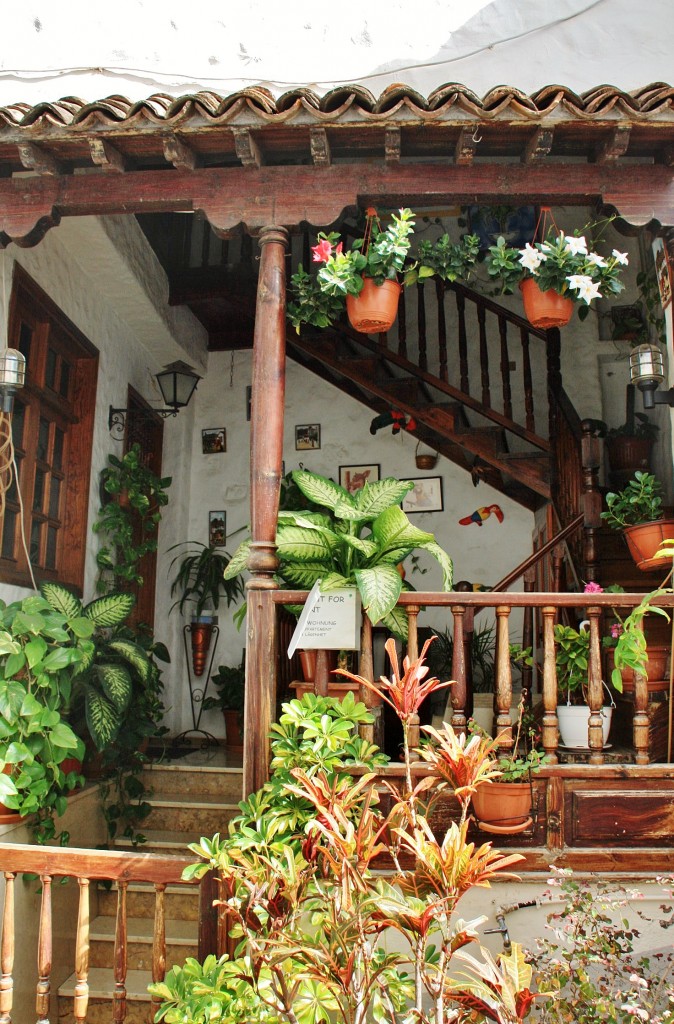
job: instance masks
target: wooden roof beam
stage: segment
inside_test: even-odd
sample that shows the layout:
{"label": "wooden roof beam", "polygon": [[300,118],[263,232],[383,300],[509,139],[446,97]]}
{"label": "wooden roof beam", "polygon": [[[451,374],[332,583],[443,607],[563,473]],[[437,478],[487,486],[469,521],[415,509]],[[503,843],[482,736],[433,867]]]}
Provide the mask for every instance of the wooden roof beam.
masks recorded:
{"label": "wooden roof beam", "polygon": [[549,153],[552,147],[554,135],[554,128],[542,128],[538,127],[528,141],[520,162],[527,164],[536,162],[544,159]]}
{"label": "wooden roof beam", "polygon": [[629,145],[631,129],[629,126],[618,126],[613,129],[608,138],[597,148],[595,156],[595,162],[599,164],[607,164],[615,161],[625,154]]}
{"label": "wooden roof beam", "polygon": [[194,170],[201,165],[201,161],[197,153],[185,142],[171,132],[163,137],[163,147],[164,159],[178,169]]}
{"label": "wooden roof beam", "polygon": [[33,143],[22,143],[18,145],[19,156],[23,167],[29,170],[33,170],[42,175],[56,176],[63,173],[63,167],[55,158],[52,154]]}
{"label": "wooden roof beam", "polygon": [[325,128],[313,126],[310,130],[310,140],[311,154],[314,165],[318,167],[326,167],[330,166],[332,161],[330,144]]}
{"label": "wooden roof beam", "polygon": [[454,160],[455,164],[464,166],[472,164],[478,144],[481,140],[478,134],[478,125],[473,130],[466,128],[461,129],[455,148],[454,155]]}
{"label": "wooden roof beam", "polygon": [[401,154],[401,132],[399,127],[387,127],[385,135],[385,160],[387,164],[394,164],[399,163]]}
{"label": "wooden roof beam", "polygon": [[250,130],[243,128],[232,129],[234,138],[236,155],[244,166],[260,168],[264,163],[261,151]]}
{"label": "wooden roof beam", "polygon": [[123,173],[130,168],[130,164],[119,150],[115,147],[109,141],[98,138],[90,138],[89,142],[91,157],[94,163],[102,168],[107,172]]}

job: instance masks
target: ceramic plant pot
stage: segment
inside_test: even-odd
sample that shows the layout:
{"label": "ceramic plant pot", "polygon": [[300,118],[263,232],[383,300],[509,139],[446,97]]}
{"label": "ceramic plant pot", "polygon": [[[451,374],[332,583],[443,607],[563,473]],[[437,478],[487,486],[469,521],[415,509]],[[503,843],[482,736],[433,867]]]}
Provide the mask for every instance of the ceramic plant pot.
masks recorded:
{"label": "ceramic plant pot", "polygon": [[[576,749],[588,749],[589,743],[588,729],[589,725],[590,709],[585,705],[573,706],[575,705],[557,705],[557,712],[561,744],[565,747]],[[605,746],[609,737],[613,710],[613,706],[603,706],[602,711],[602,741]]]}
{"label": "ceramic plant pot", "polygon": [[225,722],[226,739],[225,744],[228,750],[236,752],[243,752],[243,731],[241,725],[241,715],[239,711],[228,709],[223,709],[223,715]]}
{"label": "ceramic plant pot", "polygon": [[528,780],[521,782],[496,782],[480,784],[472,798],[473,809],[480,828],[485,831],[508,834],[523,831],[531,825],[532,788],[530,782]]}
{"label": "ceramic plant pot", "polygon": [[[649,643],[647,647],[648,659],[646,666],[647,687],[648,693],[657,693],[669,688],[670,647],[653,645]],[[635,691],[635,681],[634,672],[630,669],[621,669],[621,675],[623,686],[623,693],[629,694]],[[615,666],[613,649],[609,649],[606,654],[607,670],[607,679],[610,677]]]}
{"label": "ceramic plant pot", "polygon": [[396,319],[401,288],[399,283],[389,279],[379,286],[371,278],[364,278],[363,288],[358,296],[347,295],[346,304],[348,319],[354,329],[361,333],[372,334],[388,331]]}
{"label": "ceramic plant pot", "polygon": [[655,554],[661,546],[663,540],[674,539],[674,519],[663,519],[627,527],[623,531],[630,553],[639,570],[646,571],[663,570],[663,576],[672,560],[655,558]]}
{"label": "ceramic plant pot", "polygon": [[192,619],[190,632],[193,670],[196,677],[202,676],[206,666],[206,662],[212,639],[213,627],[217,622],[216,616],[196,616]]}
{"label": "ceramic plant pot", "polygon": [[525,278],[519,285],[522,295],[525,314],[532,326],[541,329],[547,329],[565,326],[571,318],[573,311],[573,301],[560,295],[553,289],[543,292],[533,278]]}

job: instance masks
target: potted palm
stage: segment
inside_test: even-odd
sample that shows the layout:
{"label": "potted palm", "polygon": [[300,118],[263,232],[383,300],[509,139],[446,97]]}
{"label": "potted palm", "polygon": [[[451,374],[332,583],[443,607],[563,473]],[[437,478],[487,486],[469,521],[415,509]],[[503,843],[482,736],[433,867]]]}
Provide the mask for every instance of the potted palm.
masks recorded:
{"label": "potted palm", "polygon": [[628,264],[628,255],[613,248],[611,256],[602,256],[590,250],[583,235],[567,235],[554,226],[546,234],[544,240],[526,244],[523,249],[508,247],[502,235],[489,249],[485,261],[489,276],[500,285],[501,294],[511,294],[518,285],[522,293],[525,313],[532,326],[544,329],[563,326],[570,320],[575,304],[579,305],[579,315],[584,319],[594,298],[613,297],[624,288],[620,278],[622,267]]}
{"label": "potted palm", "polygon": [[[187,541],[187,551],[181,556],[177,554],[170,565],[170,570],[177,565],[170,589],[171,596],[178,595],[171,609],[177,606],[182,614],[189,605],[194,605],[191,622],[192,663],[195,676],[203,675],[214,626],[217,622],[216,614],[222,598],[226,599],[228,607],[244,596],[243,582],[238,572],[225,577],[225,572],[230,564],[230,556],[224,549],[197,541]],[[179,543],[169,550],[185,546]]]}
{"label": "potted palm", "polygon": [[622,531],[633,559],[638,568],[646,572],[662,567],[662,560],[655,557],[663,541],[674,538],[674,519],[666,518],[662,505],[662,483],[652,474],[639,470],[621,491],[606,493],[607,509],[600,515],[609,527]]}

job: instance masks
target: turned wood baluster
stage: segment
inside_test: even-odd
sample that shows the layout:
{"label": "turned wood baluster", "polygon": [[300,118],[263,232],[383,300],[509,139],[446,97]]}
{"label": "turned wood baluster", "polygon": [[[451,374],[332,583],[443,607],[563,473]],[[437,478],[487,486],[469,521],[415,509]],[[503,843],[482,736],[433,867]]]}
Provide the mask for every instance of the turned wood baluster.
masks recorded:
{"label": "turned wood baluster", "polygon": [[486,331],[486,312],[484,306],[478,304],[477,309],[479,329],[479,345],[482,395],[481,400],[483,405],[491,409],[490,377],[489,374],[489,356]]}
{"label": "turned wood baluster", "polygon": [[[162,883],[156,883],[154,887],[155,891],[155,905],[153,943],[152,978],[154,983],[164,982],[166,970],[166,944],[165,921],[165,893],[166,885]],[[152,1024],[155,1018],[156,1013],[162,1001],[161,997],[152,996],[151,1009],[148,1020]]]}
{"label": "turned wood baluster", "polygon": [[458,320],[458,340],[459,360],[460,382],[460,390],[466,394],[470,394],[467,336],[465,310],[465,298],[463,294],[455,291]]}
{"label": "turned wood baluster", "polygon": [[330,677],[328,651],[324,649],[317,649],[316,654],[315,685],[315,693],[320,696],[328,696]]}
{"label": "turned wood baluster", "polygon": [[448,381],[448,363],[446,322],[444,301],[445,289],[445,285],[441,278],[436,277],[436,290],[438,321],[439,363],[439,368],[438,375],[443,381]]}
{"label": "turned wood baluster", "polygon": [[499,316],[498,319],[500,342],[500,356],[502,383],[503,405],[503,414],[512,420],[512,394],[510,372],[510,365],[507,336],[507,322],[504,317]]}
{"label": "turned wood baluster", "polygon": [[79,877],[77,881],[79,886],[79,900],[76,939],[75,964],[76,981],[74,999],[74,1017],[77,1024],[86,1024],[89,994],[88,978],[89,966],[89,928],[90,918],[89,907],[90,883],[88,878]]}
{"label": "turned wood baluster", "polygon": [[510,716],[510,709],[512,701],[512,672],[509,648],[509,623],[510,607],[498,605],[495,610],[496,615],[496,734],[498,741],[498,748],[505,753],[509,752],[513,746],[512,722]]}
{"label": "turned wood baluster", "polygon": [[[419,655],[418,646],[418,634],[417,621],[421,606],[409,605],[406,610],[407,614],[408,629],[407,656],[411,662],[417,660]],[[420,720],[419,715],[415,713],[409,718],[408,741],[411,749],[419,746],[420,738]]]}
{"label": "turned wood baluster", "polygon": [[[370,681],[374,681],[372,638],[372,624],[367,615],[363,613],[361,633],[361,646],[359,662],[359,674]],[[371,711],[374,716],[379,717],[378,699],[370,689],[361,684],[359,698]],[[360,724],[359,729],[359,735],[370,743],[375,742],[374,738],[378,723],[377,721],[371,724]]]}
{"label": "turned wood baluster", "polygon": [[604,702],[604,686],[602,680],[600,630],[601,607],[596,606],[590,606],[585,610],[590,622],[589,658],[588,663],[588,695],[587,702],[590,709],[589,724],[588,730],[590,753],[589,764],[604,764],[603,741],[603,720],[602,710]]}
{"label": "turned wood baluster", "polygon": [[406,312],[405,289],[403,288],[399,301],[398,312],[398,354],[403,358],[407,358]]}
{"label": "turned wood baluster", "polygon": [[126,1016],[126,987],[127,963],[127,893],[128,881],[118,880],[118,893],[114,953],[114,974],[115,986],[113,994],[113,1008],[112,1021],[116,1024],[123,1024]]}
{"label": "turned wood baluster", "polygon": [[420,369],[427,370],[427,346],[426,327],[425,296],[423,284],[417,284],[417,318],[418,340],[418,364]]}
{"label": "turned wood baluster", "polygon": [[40,880],[42,887],[42,892],[38,944],[38,982],[36,988],[36,1002],[37,1024],[49,1024],[50,978],[52,962],[52,912],[51,889],[52,878],[48,875],[41,875]]}
{"label": "turned wood baluster", "polygon": [[635,764],[648,764],[650,759],[649,754],[649,734],[650,724],[647,712],[648,708],[648,694],[647,675],[643,673],[635,673],[634,682],[634,706],[633,729],[633,742],[635,750]]}
{"label": "turned wood baluster", "polygon": [[526,428],[535,433],[535,416],[532,373],[530,354],[530,334],[523,326],[520,330],[523,365],[523,376],[525,419]]}
{"label": "turned wood baluster", "polygon": [[452,719],[451,724],[455,731],[465,731],[467,725],[466,706],[467,697],[466,662],[464,640],[464,619],[466,608],[462,605],[451,605],[451,610],[453,617],[453,643],[452,666],[452,678],[455,682],[451,688]]}
{"label": "turned wood baluster", "polygon": [[550,763],[558,763],[557,753],[559,736],[556,710],[557,706],[557,688],[556,659],[554,637],[554,629],[556,610],[555,606],[544,606],[542,610],[543,626],[543,700],[544,712],[542,722],[542,744],[545,752],[549,757]]}
{"label": "turned wood baluster", "polygon": [[14,894],[15,874],[11,872],[5,872],[5,900],[3,914],[2,936],[0,948],[0,965],[2,973],[0,980],[0,1024],[11,1024],[11,1013],[13,1001],[13,969],[15,945],[14,910]]}

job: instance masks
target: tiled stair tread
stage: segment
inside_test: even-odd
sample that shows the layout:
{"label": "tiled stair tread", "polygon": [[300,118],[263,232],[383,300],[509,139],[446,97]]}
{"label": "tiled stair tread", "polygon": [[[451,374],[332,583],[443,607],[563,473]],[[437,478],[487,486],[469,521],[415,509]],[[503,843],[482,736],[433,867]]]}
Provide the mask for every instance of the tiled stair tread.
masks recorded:
{"label": "tiled stair tread", "polygon": [[[99,998],[110,998],[115,988],[114,971],[110,968],[91,968],[88,975],[89,997],[94,999]],[[151,971],[128,970],[126,980],[126,991],[127,999],[150,1001],[150,996],[146,988],[152,981]],[[74,972],[60,987],[58,991],[59,996],[66,997],[74,997],[77,976]],[[170,967],[167,960],[167,972]]]}
{"label": "tiled stair tread", "polygon": [[154,773],[159,772],[174,772],[193,773],[197,772],[212,773],[217,773],[223,775],[243,775],[243,767],[224,767],[219,765],[203,764],[189,764],[181,762],[167,764],[155,763],[145,766],[145,771]]}
{"label": "tiled stair tread", "polygon": [[223,801],[216,796],[205,794],[196,799],[190,794],[170,796],[161,792],[155,796],[151,794],[147,798],[148,802],[154,807],[197,809],[221,809],[226,811],[239,809],[238,802]]}
{"label": "tiled stair tread", "polygon": [[196,832],[192,835],[182,831],[170,830],[159,830],[150,829],[142,831],[147,841],[139,847],[134,847],[130,839],[123,837],[114,839],[114,846],[126,849],[133,848],[142,852],[152,847],[174,847],[179,846],[188,855],[187,847],[189,843],[197,841],[200,835]]}
{"label": "tiled stair tread", "polygon": [[[198,921],[167,919],[165,923],[167,945],[174,944],[182,944],[193,941],[197,943],[198,933]],[[154,922],[152,918],[127,918],[127,942],[152,942]],[[98,916],[90,925],[90,940],[114,940],[115,935],[116,919],[111,916]]]}

